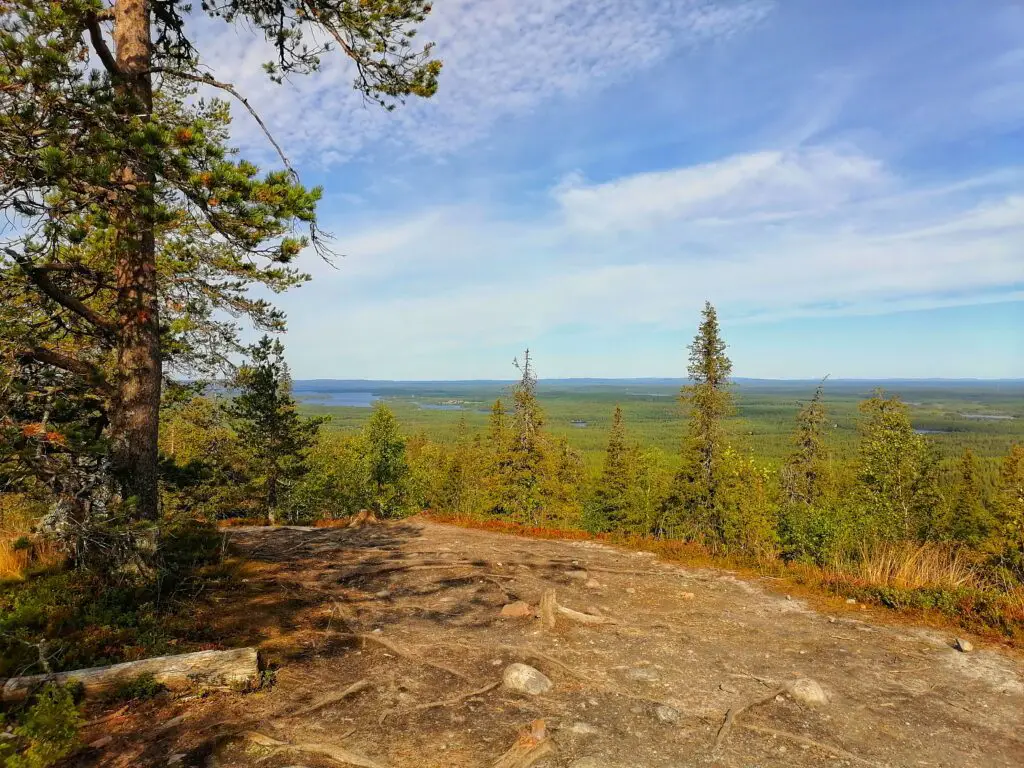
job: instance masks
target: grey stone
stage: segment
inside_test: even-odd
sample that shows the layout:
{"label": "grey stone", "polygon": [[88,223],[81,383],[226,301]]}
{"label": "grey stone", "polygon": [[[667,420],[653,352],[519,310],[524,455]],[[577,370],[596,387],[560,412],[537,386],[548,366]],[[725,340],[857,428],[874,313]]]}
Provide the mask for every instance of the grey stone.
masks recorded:
{"label": "grey stone", "polygon": [[550,691],[553,686],[552,682],[537,669],[521,663],[513,663],[506,668],[503,675],[503,684],[510,690],[531,695],[539,695]]}
{"label": "grey stone", "polygon": [[966,653],[971,652],[974,648],[973,644],[969,641],[963,638],[957,638],[954,643],[953,647],[957,650],[961,652]]}
{"label": "grey stone", "polygon": [[581,581],[585,582],[589,579],[589,575],[586,570],[578,569],[566,571],[566,576],[572,579]]}
{"label": "grey stone", "polygon": [[810,706],[825,706],[829,704],[830,700],[828,695],[818,682],[808,678],[804,678],[796,681],[789,686],[789,694],[796,701],[802,704]]}
{"label": "grey stone", "polygon": [[655,710],[656,717],[661,722],[667,724],[674,724],[680,719],[680,715],[679,711],[672,707],[667,705],[659,705]]}

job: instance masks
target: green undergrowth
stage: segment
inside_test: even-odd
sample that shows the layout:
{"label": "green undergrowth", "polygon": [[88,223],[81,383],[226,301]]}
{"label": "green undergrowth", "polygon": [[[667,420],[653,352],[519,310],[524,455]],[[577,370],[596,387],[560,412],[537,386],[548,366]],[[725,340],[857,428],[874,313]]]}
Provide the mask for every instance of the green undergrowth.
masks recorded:
{"label": "green undergrowth", "polygon": [[54,672],[120,662],[165,653],[181,652],[204,642],[203,629],[195,625],[188,605],[210,580],[218,578],[219,536],[214,527],[190,522],[169,527],[161,535],[160,557],[153,575],[145,578],[123,574],[113,575],[107,570],[58,567],[31,574],[24,581],[0,586],[0,677],[44,672],[43,657]]}

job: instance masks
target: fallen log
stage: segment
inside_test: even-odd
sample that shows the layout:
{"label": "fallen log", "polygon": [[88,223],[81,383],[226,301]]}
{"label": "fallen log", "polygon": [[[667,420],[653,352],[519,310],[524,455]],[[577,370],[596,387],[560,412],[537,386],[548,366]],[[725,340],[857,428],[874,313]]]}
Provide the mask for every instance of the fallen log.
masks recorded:
{"label": "fallen log", "polygon": [[193,686],[231,688],[245,688],[254,685],[259,679],[259,662],[257,650],[251,647],[221,651],[203,651],[179,655],[163,656],[106,666],[55,673],[9,678],[0,686],[0,702],[15,702],[24,700],[38,688],[49,682],[64,684],[74,681],[81,684],[86,696],[95,697],[114,692],[119,687],[143,675],[152,675],[155,681],[171,689],[181,689]]}

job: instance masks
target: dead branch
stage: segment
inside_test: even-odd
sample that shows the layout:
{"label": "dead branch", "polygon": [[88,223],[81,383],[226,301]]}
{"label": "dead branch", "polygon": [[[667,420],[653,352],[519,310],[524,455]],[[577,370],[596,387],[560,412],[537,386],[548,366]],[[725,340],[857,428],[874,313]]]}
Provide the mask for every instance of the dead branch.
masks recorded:
{"label": "dead branch", "polygon": [[539,612],[542,623],[547,629],[554,629],[556,625],[556,616],[557,608],[556,593],[554,589],[548,589],[544,591],[540,603]]}
{"label": "dead branch", "polygon": [[337,745],[323,743],[305,742],[299,742],[291,743],[279,740],[259,732],[249,731],[244,736],[251,742],[260,746],[271,748],[271,752],[261,758],[256,762],[263,762],[283,752],[291,751],[323,756],[339,764],[357,766],[357,768],[385,768],[387,767],[361,754]]}
{"label": "dead branch", "polygon": [[324,708],[338,703],[349,697],[354,695],[372,686],[370,680],[362,679],[349,686],[339,693],[328,696],[302,709],[284,716],[286,718],[302,717],[318,711]]}
{"label": "dead branch", "polygon": [[870,766],[877,766],[878,764],[855,755],[841,748],[822,743],[801,735],[766,727],[744,723],[738,725],[743,729],[783,738],[811,747],[816,748],[837,757]]}
{"label": "dead branch", "polygon": [[778,696],[786,693],[789,686],[784,686],[774,690],[769,694],[761,698],[739,706],[730,708],[727,712],[724,720],[716,736],[712,751],[713,753],[719,751],[727,739],[738,717],[747,710],[766,704],[774,700]]}
{"label": "dead branch", "polygon": [[486,693],[500,686],[503,682],[499,680],[482,687],[450,698],[428,702],[402,709],[394,709],[386,711],[379,717],[379,722],[382,726],[390,715],[404,715],[436,708],[454,706],[466,700]]}

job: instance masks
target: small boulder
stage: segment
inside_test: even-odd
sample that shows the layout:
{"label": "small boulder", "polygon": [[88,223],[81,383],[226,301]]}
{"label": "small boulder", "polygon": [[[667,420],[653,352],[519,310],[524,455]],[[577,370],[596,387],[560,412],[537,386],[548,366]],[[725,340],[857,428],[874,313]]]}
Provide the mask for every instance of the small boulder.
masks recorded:
{"label": "small boulder", "polygon": [[588,589],[599,589],[603,586],[599,582],[593,579],[589,579],[584,583],[584,587]]}
{"label": "small boulder", "polygon": [[589,579],[589,575],[586,570],[578,569],[566,571],[566,576],[571,579],[585,582]]}
{"label": "small boulder", "polygon": [[660,722],[666,724],[674,724],[680,719],[680,715],[679,711],[672,707],[667,705],[659,705],[655,710],[655,715]]}
{"label": "small boulder", "polygon": [[500,616],[504,618],[524,618],[531,617],[534,612],[532,607],[524,601],[517,601],[504,605],[501,610]]}
{"label": "small boulder", "polygon": [[503,675],[503,684],[510,690],[531,695],[538,695],[546,693],[552,689],[554,683],[537,669],[521,663],[513,663],[506,668]]}
{"label": "small boulder", "polygon": [[971,642],[963,638],[957,638],[954,642],[953,647],[960,652],[967,653],[973,651],[974,647]]}
{"label": "small boulder", "polygon": [[853,605],[857,603],[857,600],[853,598],[847,598],[845,602],[847,603],[845,604]]}
{"label": "small boulder", "polygon": [[110,735],[105,735],[88,744],[88,747],[95,749],[101,749],[109,744],[113,741],[113,737]]}
{"label": "small boulder", "polygon": [[627,594],[634,594],[636,593],[636,589],[632,587],[628,587],[624,589]]}
{"label": "small boulder", "polygon": [[809,706],[824,706],[828,705],[830,701],[828,695],[818,682],[808,678],[805,678],[797,680],[789,686],[789,693],[792,698],[799,703]]}
{"label": "small boulder", "polygon": [[691,600],[695,599],[695,593],[691,592],[681,592],[680,598],[684,600]]}

